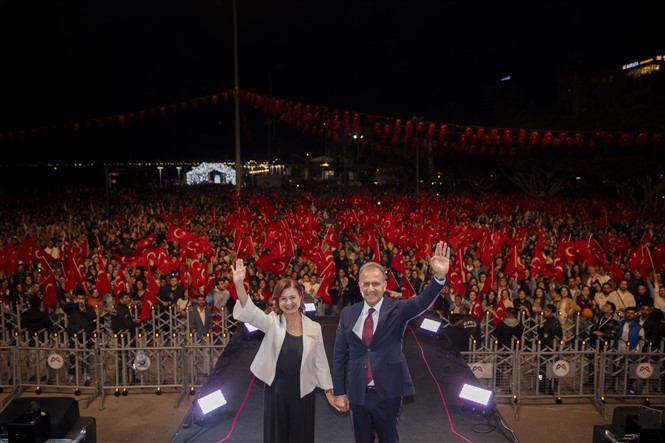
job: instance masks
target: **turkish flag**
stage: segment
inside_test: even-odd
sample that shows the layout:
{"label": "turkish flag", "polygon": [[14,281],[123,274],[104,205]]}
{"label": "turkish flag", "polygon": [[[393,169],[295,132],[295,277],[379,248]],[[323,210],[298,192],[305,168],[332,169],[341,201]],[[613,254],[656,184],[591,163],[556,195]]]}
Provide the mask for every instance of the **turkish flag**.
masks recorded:
{"label": "turkish flag", "polygon": [[665,243],[660,243],[654,246],[653,251],[651,255],[653,261],[654,269],[657,270],[662,270],[665,266]]}
{"label": "turkish flag", "polygon": [[321,300],[324,304],[331,305],[332,301],[330,293],[331,288],[335,275],[335,267],[334,263],[330,263],[324,270],[321,274],[322,280],[320,285],[317,291],[317,295],[321,298]]}
{"label": "turkish flag", "polygon": [[503,302],[503,298],[500,297],[495,309],[495,314],[493,322],[493,324],[495,327],[497,326],[502,322],[506,315],[506,308]]}
{"label": "turkish flag", "polygon": [[540,274],[542,270],[546,268],[546,260],[544,255],[541,249],[536,246],[533,251],[533,255],[531,265],[531,275],[535,276]]}
{"label": "turkish flag", "polygon": [[649,271],[652,267],[652,264],[648,254],[644,251],[648,251],[648,247],[642,244],[638,244],[635,248],[631,253],[629,259],[625,265],[626,269],[637,270],[642,277],[646,277]]}
{"label": "turkish flag", "polygon": [[66,277],[65,286],[65,292],[71,291],[84,284],[85,280],[83,275],[76,261],[75,254],[68,254],[66,259],[65,266],[65,273]]}
{"label": "turkish flag", "polygon": [[286,271],[287,267],[290,262],[292,257],[281,255],[262,254],[259,258],[256,263],[256,265],[266,272],[272,272],[277,275],[282,275]]}
{"label": "turkish flag", "polygon": [[516,244],[512,248],[508,258],[508,262],[504,269],[504,273],[509,276],[515,276],[517,273],[517,278],[521,280],[525,278],[525,269],[519,258]]}
{"label": "turkish flag", "polygon": [[402,291],[402,298],[407,299],[411,297],[412,296],[416,295],[415,291],[408,278],[404,279],[405,284]]}
{"label": "turkish flag", "polygon": [[374,241],[369,245],[372,252],[372,254],[371,261],[376,263],[381,264],[381,255],[378,242],[377,242],[375,237],[373,237]]}
{"label": "turkish flag", "polygon": [[482,322],[484,317],[484,314],[482,306],[482,298],[480,294],[478,294],[474,303],[471,313],[478,321]]}
{"label": "turkish flag", "polygon": [[572,262],[576,261],[577,257],[577,252],[575,243],[571,241],[560,241],[558,245],[558,250],[563,258],[567,262]]}
{"label": "turkish flag", "polygon": [[195,237],[197,237],[197,234],[187,231],[175,225],[171,224],[168,226],[167,237],[167,241],[172,242],[176,242],[182,245],[182,244]]}
{"label": "turkish flag", "polygon": [[627,251],[630,247],[630,242],[628,239],[616,236],[616,235],[605,234],[601,234],[601,237],[606,248],[611,249],[616,249],[620,251]]}
{"label": "turkish flag", "polygon": [[338,240],[337,241],[338,236],[338,232],[334,229],[333,225],[330,225],[327,230],[325,235],[323,241],[336,248],[339,249],[341,246]]}
{"label": "turkish flag", "polygon": [[142,251],[134,251],[124,255],[113,255],[113,258],[118,262],[121,267],[125,268],[129,268],[141,266],[145,265],[145,258]]}
{"label": "turkish flag", "polygon": [[466,275],[466,271],[464,268],[464,262],[463,255],[460,250],[457,254],[454,265],[449,274],[450,278],[450,285],[451,289],[453,289],[455,293],[463,297],[465,295],[467,288],[464,281]]}
{"label": "turkish flag", "polygon": [[495,283],[496,277],[496,275],[494,267],[494,263],[492,263],[489,270],[488,271],[483,287],[481,290],[482,293],[486,294],[491,290],[493,289]]}
{"label": "turkish flag", "polygon": [[254,244],[250,235],[246,235],[240,242],[237,246],[237,259],[245,259],[252,256],[256,255]]}
{"label": "turkish flag", "polygon": [[141,250],[149,247],[153,244],[155,236],[155,234],[153,233],[140,240],[136,243],[136,248],[137,250]]}
{"label": "turkish flag", "polygon": [[114,295],[115,293],[116,299],[116,303],[120,302],[119,301],[119,293],[124,291],[130,293],[129,285],[127,280],[123,269],[120,268],[114,281],[113,290]]}
{"label": "turkish flag", "polygon": [[400,290],[400,286],[397,281],[391,269],[388,271],[387,288],[386,286],[387,291],[398,291]]}
{"label": "turkish flag", "polygon": [[49,273],[41,284],[43,292],[43,300],[42,300],[44,308],[48,309],[52,307],[57,306],[58,302],[57,298],[55,278],[52,269],[50,273]]}
{"label": "turkish flag", "polygon": [[319,252],[316,259],[314,261],[316,268],[317,272],[319,272],[321,276],[324,269],[325,270],[329,264],[334,263],[334,257],[330,247],[324,250],[322,249],[323,245],[321,242],[319,245]]}
{"label": "turkish flag", "polygon": [[483,264],[487,267],[491,266],[494,263],[493,246],[494,243],[491,236],[486,236],[481,244],[480,251],[480,259]]}
{"label": "turkish flag", "polygon": [[402,275],[405,275],[406,273],[404,262],[404,257],[402,253],[401,249],[398,249],[397,253],[396,253],[390,266],[393,270],[394,269]]}

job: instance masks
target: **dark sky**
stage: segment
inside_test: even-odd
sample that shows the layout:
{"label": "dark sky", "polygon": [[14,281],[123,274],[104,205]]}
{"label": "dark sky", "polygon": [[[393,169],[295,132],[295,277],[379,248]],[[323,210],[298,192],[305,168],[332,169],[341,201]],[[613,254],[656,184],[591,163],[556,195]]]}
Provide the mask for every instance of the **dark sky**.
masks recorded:
{"label": "dark sky", "polygon": [[[395,1],[343,0],[238,0],[240,88],[323,106],[398,117],[422,116],[427,120],[491,125],[487,90],[508,74],[537,102],[547,107],[556,89],[556,73],[565,70],[596,72],[664,52],[662,24],[663,4],[636,0],[617,8],[605,3],[547,1],[485,2],[430,0]],[[207,161],[233,159],[233,108],[231,102],[129,123],[123,127],[70,131],[71,123],[176,103],[233,89],[232,0],[162,0],[68,1],[0,0],[0,37],[3,61],[0,85],[0,128],[9,161],[34,161],[34,151],[45,149],[49,160],[99,159],[107,162],[134,159]],[[251,109],[245,109],[243,144],[247,155],[263,156],[268,137],[263,115]],[[50,127],[49,134],[6,143],[7,132]],[[322,150],[324,141],[313,137],[290,142],[294,149]],[[290,130],[277,128],[282,135]]]}

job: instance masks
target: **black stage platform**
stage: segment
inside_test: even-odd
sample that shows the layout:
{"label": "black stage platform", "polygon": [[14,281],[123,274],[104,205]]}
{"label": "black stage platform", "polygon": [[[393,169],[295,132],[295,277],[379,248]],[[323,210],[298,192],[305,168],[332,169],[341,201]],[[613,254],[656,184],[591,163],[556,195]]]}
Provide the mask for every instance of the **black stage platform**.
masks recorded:
{"label": "black stage platform", "polygon": [[[511,431],[501,426],[502,418],[497,409],[488,417],[465,409],[458,396],[463,383],[475,384],[476,379],[455,348],[445,335],[435,337],[419,328],[422,318],[416,318],[407,328],[404,339],[404,349],[416,390],[416,396],[405,398],[400,425],[400,439],[404,442],[499,442],[516,441]],[[262,442],[262,403],[263,387],[262,382],[252,376],[249,367],[259,347],[261,337],[235,334],[196,398],[201,397],[220,388],[229,403],[203,419],[194,403],[172,439],[171,443],[236,442]],[[322,392],[318,390],[316,409],[316,442],[353,442],[350,415],[337,412],[329,406]],[[314,317],[322,326],[326,349],[331,362],[334,339],[338,317]]]}

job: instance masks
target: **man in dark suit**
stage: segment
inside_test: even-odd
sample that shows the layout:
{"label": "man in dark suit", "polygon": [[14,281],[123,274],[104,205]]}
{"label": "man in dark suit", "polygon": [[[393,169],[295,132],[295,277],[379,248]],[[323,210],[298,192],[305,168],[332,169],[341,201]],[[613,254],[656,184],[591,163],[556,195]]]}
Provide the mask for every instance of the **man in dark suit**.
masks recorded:
{"label": "man in dark suit", "polygon": [[387,284],[384,266],[374,262],[367,263],[360,269],[359,276],[360,289],[364,302],[347,306],[341,313],[335,341],[333,360],[334,405],[342,412],[350,411],[356,443],[374,442],[376,433],[380,443],[399,441],[398,426],[403,396],[415,394],[414,387],[402,349],[403,336],[407,323],[424,312],[432,305],[445,284],[450,264],[450,251],[448,246],[439,241],[430,260],[430,270],[434,277],[422,293],[407,300],[400,298],[394,299],[384,296]]}
{"label": "man in dark suit", "polygon": [[198,339],[206,336],[206,334],[212,329],[212,315],[211,310],[206,301],[206,296],[200,293],[197,297],[197,303],[194,309],[190,312],[189,319],[190,332],[194,333]]}

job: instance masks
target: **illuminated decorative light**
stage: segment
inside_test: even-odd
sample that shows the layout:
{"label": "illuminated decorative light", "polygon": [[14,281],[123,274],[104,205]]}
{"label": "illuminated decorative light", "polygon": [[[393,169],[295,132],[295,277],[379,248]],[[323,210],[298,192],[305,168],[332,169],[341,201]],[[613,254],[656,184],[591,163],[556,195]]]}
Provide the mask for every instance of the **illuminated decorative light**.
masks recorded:
{"label": "illuminated decorative light", "polygon": [[222,184],[229,184],[236,185],[236,176],[235,169],[222,163],[203,163],[190,171],[185,174],[187,185],[194,185],[204,183],[211,183],[210,174],[212,172],[217,172],[221,173],[222,180]]}

